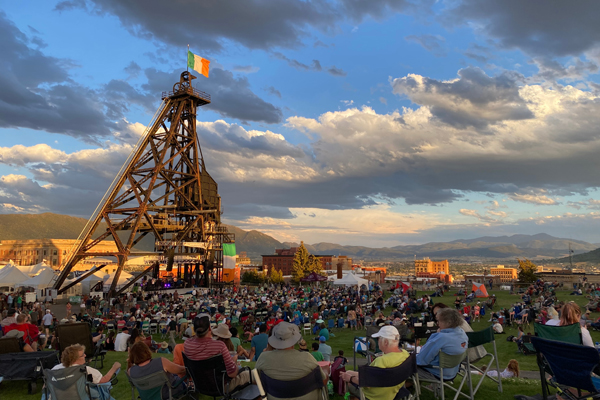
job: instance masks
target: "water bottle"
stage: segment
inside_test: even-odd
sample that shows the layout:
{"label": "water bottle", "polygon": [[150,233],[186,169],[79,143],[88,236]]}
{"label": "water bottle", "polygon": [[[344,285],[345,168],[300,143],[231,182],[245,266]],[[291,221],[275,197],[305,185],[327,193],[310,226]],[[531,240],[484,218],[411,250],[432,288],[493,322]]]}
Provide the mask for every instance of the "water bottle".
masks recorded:
{"label": "water bottle", "polygon": [[333,396],[334,392],[334,388],[333,383],[330,379],[327,384],[327,388],[329,395],[329,396]]}

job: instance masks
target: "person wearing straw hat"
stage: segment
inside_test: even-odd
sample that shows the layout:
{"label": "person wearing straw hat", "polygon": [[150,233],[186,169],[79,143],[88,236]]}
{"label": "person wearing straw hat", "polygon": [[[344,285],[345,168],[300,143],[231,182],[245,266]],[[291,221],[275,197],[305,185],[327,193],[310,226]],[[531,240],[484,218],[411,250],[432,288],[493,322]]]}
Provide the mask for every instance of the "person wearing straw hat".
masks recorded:
{"label": "person wearing straw hat", "polygon": [[[268,338],[268,343],[275,350],[262,353],[256,363],[255,368],[269,377],[277,380],[288,381],[299,379],[311,373],[319,365],[309,352],[298,351],[294,349],[295,344],[299,342],[302,338],[299,329],[296,325],[286,322],[282,322],[273,327],[272,335]],[[298,400],[305,400],[314,399],[319,393],[319,389],[300,397],[294,397]],[[320,371],[325,384],[328,378],[324,371]],[[280,400],[269,394],[267,396],[267,400]]]}
{"label": "person wearing straw hat", "polygon": [[170,354],[170,352],[168,348],[168,343],[164,341],[160,343],[160,345],[159,349],[155,352],[165,354]]}

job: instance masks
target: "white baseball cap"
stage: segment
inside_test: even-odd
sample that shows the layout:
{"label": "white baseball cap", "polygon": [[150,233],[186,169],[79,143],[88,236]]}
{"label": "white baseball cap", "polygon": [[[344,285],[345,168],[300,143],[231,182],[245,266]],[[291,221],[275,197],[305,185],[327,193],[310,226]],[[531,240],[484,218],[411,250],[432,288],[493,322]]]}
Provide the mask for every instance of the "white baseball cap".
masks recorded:
{"label": "white baseball cap", "polygon": [[383,326],[378,332],[372,335],[373,338],[381,337],[384,338],[397,341],[401,338],[398,331],[395,327],[388,325],[387,326]]}

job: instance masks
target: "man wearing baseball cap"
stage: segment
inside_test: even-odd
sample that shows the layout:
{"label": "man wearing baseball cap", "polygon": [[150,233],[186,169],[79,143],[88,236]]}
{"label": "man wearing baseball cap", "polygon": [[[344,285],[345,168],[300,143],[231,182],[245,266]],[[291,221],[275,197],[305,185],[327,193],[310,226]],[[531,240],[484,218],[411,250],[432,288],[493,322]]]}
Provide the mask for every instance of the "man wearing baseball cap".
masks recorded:
{"label": "man wearing baseball cap", "polygon": [[[409,353],[399,348],[399,344],[400,336],[398,330],[393,326],[388,325],[382,327],[379,332],[372,335],[373,338],[378,338],[378,345],[384,355],[376,358],[369,366],[381,368],[393,368],[402,364],[409,356]],[[393,400],[404,384],[403,382],[393,387],[384,387],[378,388],[363,387],[362,389],[364,394],[367,399],[376,400]],[[340,374],[343,380],[351,384],[347,385],[351,395],[360,399],[360,391],[358,385],[359,379],[359,375],[357,371],[348,371]]]}
{"label": "man wearing baseball cap", "polygon": [[[311,373],[319,365],[313,356],[308,352],[295,350],[294,347],[302,338],[298,327],[294,324],[286,322],[281,322],[273,327],[272,335],[268,339],[268,343],[274,350],[272,351],[262,352],[256,364],[255,368],[260,371],[265,373],[268,377],[283,381],[289,381],[302,378]],[[289,396],[299,399],[313,399],[317,397],[319,390],[316,390],[303,396],[297,397],[291,392]],[[328,378],[321,369],[321,375],[325,384]],[[280,399],[268,394],[268,400],[278,400]]]}
{"label": "man wearing baseball cap", "polygon": [[205,360],[218,354],[222,354],[229,380],[228,384],[228,391],[231,392],[237,387],[245,384],[250,381],[250,374],[248,369],[238,373],[237,363],[237,355],[232,357],[227,348],[224,342],[212,339],[212,334],[210,320],[210,315],[206,313],[200,313],[194,319],[194,324],[195,336],[184,341],[184,354],[189,358],[193,360]]}

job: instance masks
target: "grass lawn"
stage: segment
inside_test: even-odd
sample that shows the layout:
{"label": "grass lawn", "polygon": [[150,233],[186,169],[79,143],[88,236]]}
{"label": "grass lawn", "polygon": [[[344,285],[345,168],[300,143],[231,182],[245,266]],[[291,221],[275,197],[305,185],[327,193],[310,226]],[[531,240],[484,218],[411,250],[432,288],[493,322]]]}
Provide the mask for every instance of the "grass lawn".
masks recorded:
{"label": "grass lawn", "polygon": [[[522,394],[531,395],[542,392],[539,380],[516,379],[503,380],[503,393],[498,393],[496,385],[490,380],[486,380],[476,395],[476,399],[512,399],[515,394]],[[521,371],[538,371],[534,356],[524,356],[517,351],[516,344],[505,340],[508,335],[516,335],[516,328],[506,328],[506,335],[496,335],[496,342],[501,370],[505,368],[509,360],[514,358],[519,361]],[[109,352],[105,360],[105,365],[101,372],[106,373],[115,360],[122,364],[122,370],[118,377],[120,382],[112,389],[112,396],[118,400],[131,398],[131,389],[125,374],[127,353]],[[335,355],[341,349],[350,362],[349,368],[352,368],[353,344],[353,336],[364,336],[365,331],[355,331],[336,329],[332,331],[335,335],[329,342]],[[5,382],[0,385],[0,400],[40,399],[40,395],[41,382],[38,382],[38,390],[35,394],[27,395],[27,383],[21,381]],[[521,301],[517,295],[510,296],[507,291],[490,291],[497,296],[496,311],[501,307],[508,307],[514,302]],[[586,296],[570,296],[567,291],[558,291],[559,300],[573,300],[583,307],[587,302]],[[487,314],[480,322],[476,322],[471,325],[475,331],[482,329],[490,325]],[[454,296],[449,293],[445,297],[434,299],[445,303],[453,307]],[[600,332],[591,331],[593,342],[600,341]],[[433,393],[424,390],[422,399],[434,399]],[[309,348],[313,336],[305,335]],[[594,319],[599,317],[600,313],[592,313]],[[524,330],[533,332],[533,326]],[[161,341],[159,336],[155,334],[155,340]],[[162,355],[168,358],[172,360],[172,355]],[[255,363],[247,363],[251,368]],[[342,399],[338,395],[334,399]],[[249,343],[243,345],[249,348]],[[392,309],[387,309],[388,314]]]}

